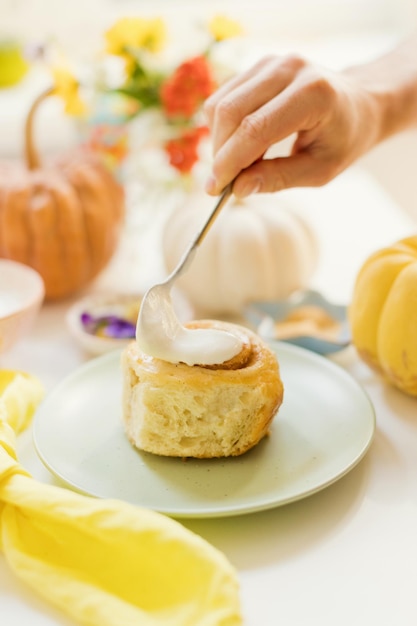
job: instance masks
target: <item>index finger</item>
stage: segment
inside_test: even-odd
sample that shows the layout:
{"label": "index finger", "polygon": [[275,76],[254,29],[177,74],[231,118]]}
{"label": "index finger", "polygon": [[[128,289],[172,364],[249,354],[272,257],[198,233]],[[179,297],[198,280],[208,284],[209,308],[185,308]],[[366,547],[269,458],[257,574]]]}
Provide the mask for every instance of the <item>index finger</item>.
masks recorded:
{"label": "index finger", "polygon": [[316,116],[312,115],[310,105],[294,84],[292,85],[257,110],[244,117],[238,127],[217,152],[212,166],[213,178],[210,193],[217,194],[243,170],[249,167],[267,151],[269,147],[297,132],[308,130],[316,124]]}
{"label": "index finger", "polygon": [[244,74],[228,82],[216,92],[206,101],[205,110],[212,135],[213,151],[214,155],[235,131],[245,117],[255,111],[282,91],[293,78],[293,73],[278,57],[267,57],[257,64],[250,70]]}

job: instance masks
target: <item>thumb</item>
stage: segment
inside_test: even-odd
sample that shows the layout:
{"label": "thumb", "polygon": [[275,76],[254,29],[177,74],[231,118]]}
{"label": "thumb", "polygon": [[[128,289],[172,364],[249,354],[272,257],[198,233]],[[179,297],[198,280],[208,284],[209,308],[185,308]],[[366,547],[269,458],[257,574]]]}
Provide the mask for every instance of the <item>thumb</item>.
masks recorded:
{"label": "thumb", "polygon": [[273,192],[294,187],[314,187],[323,185],[331,180],[331,164],[313,157],[311,153],[304,152],[289,156],[263,160],[252,165],[241,172],[236,179],[232,189],[235,196],[241,198],[256,192]]}

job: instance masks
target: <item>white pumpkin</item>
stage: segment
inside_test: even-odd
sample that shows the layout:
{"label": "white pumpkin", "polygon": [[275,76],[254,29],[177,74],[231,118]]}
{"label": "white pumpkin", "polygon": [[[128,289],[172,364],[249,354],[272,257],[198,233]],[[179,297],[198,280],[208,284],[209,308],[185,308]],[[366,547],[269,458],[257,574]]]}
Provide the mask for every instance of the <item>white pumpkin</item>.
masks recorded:
{"label": "white pumpkin", "polygon": [[[258,300],[270,300],[286,298],[295,291],[306,287],[316,267],[318,258],[318,243],[312,227],[295,207],[279,194],[256,194],[240,201],[232,197],[224,207],[199,247],[191,264],[176,283],[199,314],[238,313],[246,302]],[[167,218],[162,235],[163,256],[167,271],[172,271],[213,208],[215,199],[201,192],[190,196],[186,203],[176,208]]]}

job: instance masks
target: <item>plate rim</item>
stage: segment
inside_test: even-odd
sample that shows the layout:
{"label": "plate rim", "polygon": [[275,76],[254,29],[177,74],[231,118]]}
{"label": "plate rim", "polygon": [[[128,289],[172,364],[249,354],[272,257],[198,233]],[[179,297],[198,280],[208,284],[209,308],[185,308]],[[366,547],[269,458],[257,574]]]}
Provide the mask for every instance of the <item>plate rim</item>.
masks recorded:
{"label": "plate rim", "polygon": [[[357,391],[361,393],[368,406],[369,411],[368,418],[369,433],[366,442],[348,464],[343,469],[319,484],[314,485],[310,488],[281,499],[269,499],[264,502],[246,505],[238,504],[230,505],[226,503],[212,507],[205,508],[201,506],[195,509],[187,510],[170,507],[151,508],[146,505],[125,500],[135,506],[141,506],[177,519],[204,519],[236,516],[269,510],[290,504],[309,497],[325,489],[340,480],[356,467],[368,452],[374,439],[376,430],[376,415],[373,403],[367,390],[348,372],[341,366],[327,358],[307,349],[287,342],[273,340],[265,342],[275,351],[279,349],[290,354],[297,354],[332,370],[355,386]],[[118,496],[103,496],[81,487],[71,479],[66,477],[48,461],[41,449],[37,436],[37,426],[41,420],[44,407],[48,404],[48,398],[57,394],[75,378],[107,361],[116,361],[120,356],[123,350],[119,348],[88,360],[76,368],[55,385],[43,400],[33,416],[32,431],[32,439],[34,447],[39,459],[52,475],[66,486],[78,493],[88,497],[115,499]]]}

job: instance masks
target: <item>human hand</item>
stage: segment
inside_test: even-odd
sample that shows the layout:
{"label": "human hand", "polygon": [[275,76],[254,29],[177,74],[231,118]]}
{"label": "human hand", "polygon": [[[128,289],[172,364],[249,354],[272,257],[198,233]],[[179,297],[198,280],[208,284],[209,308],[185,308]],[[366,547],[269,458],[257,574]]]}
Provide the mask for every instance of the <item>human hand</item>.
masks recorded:
{"label": "human hand", "polygon": [[[266,57],[249,70],[231,79],[207,100],[205,107],[213,142],[214,158],[212,173],[206,187],[208,193],[217,196],[230,181],[236,178],[233,189],[236,196],[241,197],[257,192],[272,192],[292,187],[319,186],[328,182],[376,144],[380,138],[380,115],[377,95],[367,88],[362,72],[333,72],[314,65],[297,56],[284,57]],[[296,138],[289,156],[268,159],[261,159],[270,146],[294,134]]]}

